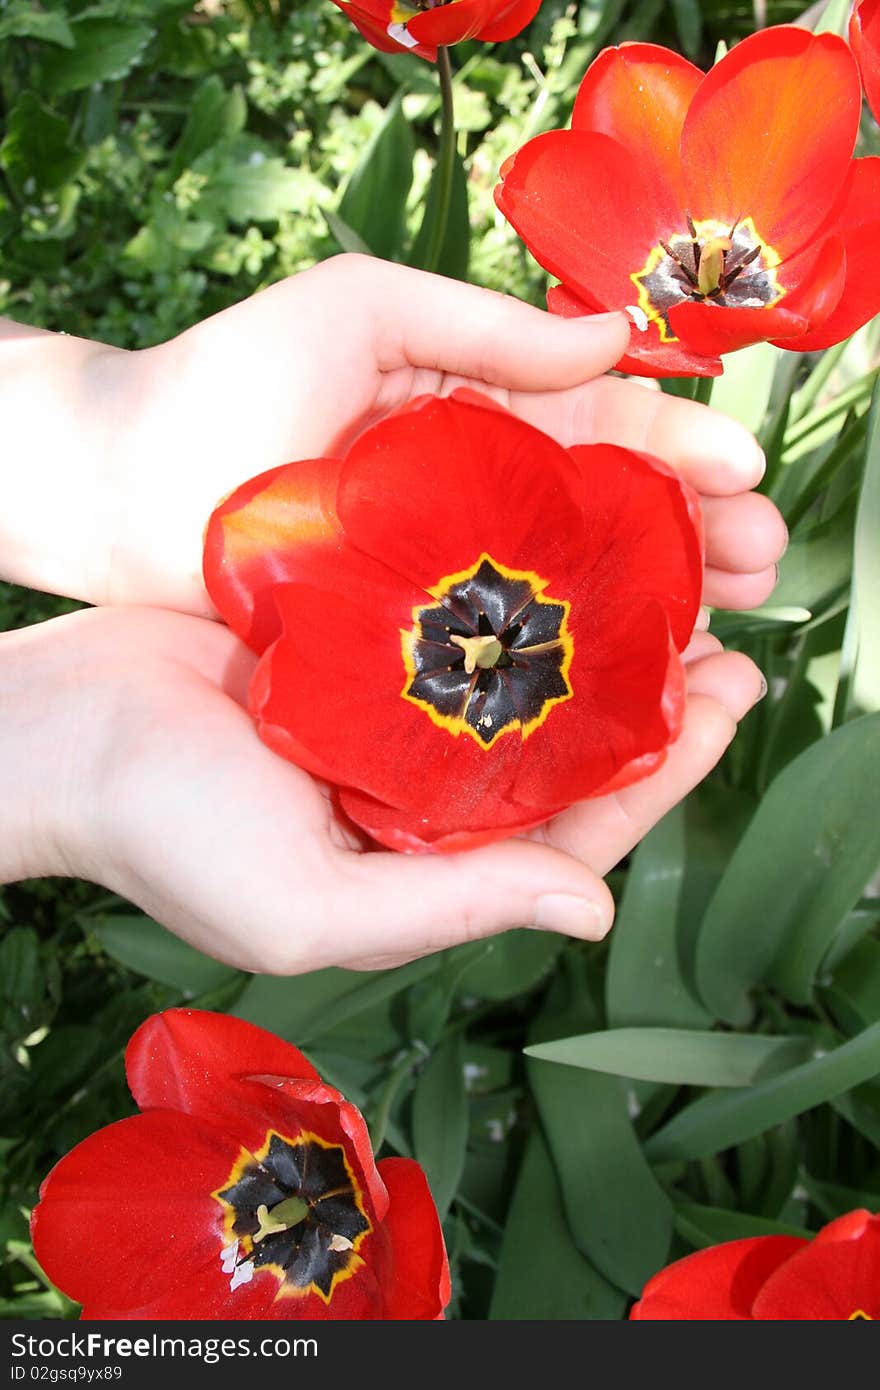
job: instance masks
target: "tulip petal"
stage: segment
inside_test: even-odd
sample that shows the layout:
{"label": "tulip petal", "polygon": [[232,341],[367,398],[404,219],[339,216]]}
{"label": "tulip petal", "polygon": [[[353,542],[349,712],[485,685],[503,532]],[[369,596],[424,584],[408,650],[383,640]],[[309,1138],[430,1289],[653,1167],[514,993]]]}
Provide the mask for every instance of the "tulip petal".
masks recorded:
{"label": "tulip petal", "polygon": [[339,485],[337,511],[350,543],[422,588],[430,591],[444,578],[470,568],[484,552],[508,568],[533,571],[557,587],[577,563],[580,531],[579,478],[562,446],[473,391],[449,398],[423,397],[375,426],[355,442],[346,457]]}
{"label": "tulip petal", "polygon": [[559,808],[549,807],[536,812],[535,807],[524,807],[506,799],[486,803],[485,808],[480,807],[482,826],[474,815],[478,828],[463,829],[452,819],[443,820],[443,808],[433,812],[431,819],[422,813],[422,807],[411,810],[392,807],[353,788],[342,788],[339,794],[339,804],[350,820],[386,848],[406,853],[457,853],[466,849],[473,849],[521,833],[543,823]]}
{"label": "tulip petal", "polygon": [[435,6],[415,14],[407,23],[408,31],[422,43],[440,46],[450,45],[473,38],[494,42],[513,38],[532,20],[542,0],[455,0],[455,3]]}
{"label": "tulip petal", "polygon": [[670,309],[669,316],[673,331],[694,350],[709,355],[724,354],[767,339],[782,339],[802,334],[808,325],[808,320],[783,308],[748,308],[714,305],[707,302],[686,301]]}
{"label": "tulip petal", "polygon": [[325,458],[288,464],[260,475],[237,489],[215,509],[206,528],[203,567],[207,591],[228,625],[259,654],[279,635],[280,625],[272,597],[272,586],[307,576],[315,578],[315,567],[326,556],[334,563],[334,549],[342,537],[334,506],[341,461]]}
{"label": "tulip petal", "polygon": [[758,1320],[845,1320],[861,1314],[873,1319],[880,1317],[880,1218],[863,1210],[850,1213],[829,1224],[812,1241],[768,1277],[755,1299],[753,1315]]}
{"label": "tulip petal", "polygon": [[682,158],[689,210],[695,220],[712,219],[731,224],[751,215],[760,235],[783,259],[809,242],[841,195],[859,124],[860,96],[857,69],[847,46],[837,36],[826,33],[816,35],[795,26],[771,26],[741,41],[710,70],[691,103],[682,134]]}
{"label": "tulip petal", "polygon": [[699,608],[703,577],[702,513],[696,492],[661,460],[613,445],[572,446],[568,451],[583,471],[585,520],[581,566],[582,577],[571,595],[573,605],[583,602],[608,612],[622,600],[627,607],[656,603],[665,610],[674,644],[682,652],[691,636]]}
{"label": "tulip petal", "polygon": [[450,1280],[448,1263],[436,1211],[424,1171],[415,1161],[405,1158],[388,1158],[380,1162],[379,1170],[391,1198],[385,1226],[389,1239],[389,1268],[383,1278],[386,1318],[397,1320],[434,1320],[441,1314],[450,1297]]}
{"label": "tulip petal", "polygon": [[857,61],[867,101],[876,120],[880,120],[880,0],[860,0],[853,9],[849,29],[849,41]]}
{"label": "tulip petal", "polygon": [[675,191],[679,206],[685,206],[685,191],[681,171],[681,134],[688,107],[704,76],[701,70],[673,51],[653,44],[627,43],[603,50],[588,69],[577,94],[571,120],[572,129],[604,133],[625,146],[636,159],[641,170],[653,165],[652,182],[669,184]]}
{"label": "tulip petal", "polygon": [[780,1265],[807,1245],[806,1241],[785,1235],[742,1239],[707,1248],[684,1258],[658,1272],[647,1284],[640,1300],[630,1312],[630,1319],[639,1320],[751,1320],[754,1301],[766,1279]]}
{"label": "tulip petal", "polygon": [[[239,1140],[199,1119],[172,1111],[154,1111],[117,1122],[86,1139],[54,1167],[43,1184],[31,1225],[36,1255],[49,1277],[75,1301],[107,1307],[138,1306],[166,1296],[188,1306],[191,1281],[196,1280],[199,1307],[228,1305],[230,1280],[221,1267],[223,1238],[221,1205],[210,1195],[223,1184],[240,1152]],[[266,1306],[275,1292],[275,1280],[268,1280],[265,1294],[255,1288],[246,1301]]]}
{"label": "tulip petal", "polygon": [[[401,651],[401,630],[412,627],[412,606],[405,600],[395,608],[364,606],[301,584],[279,589],[278,602],[284,616],[285,636],[262,658],[266,668],[258,688],[265,693],[261,704],[251,706],[262,738],[283,752],[283,740],[273,744],[274,729],[291,730],[299,744],[333,769],[335,783],[360,789],[390,805],[415,809],[428,819],[439,812],[467,829],[476,815],[484,826],[504,800],[518,756],[519,735],[501,736],[489,751],[478,746],[474,739],[437,726],[422,708],[401,696],[408,679]],[[301,634],[328,633],[326,644],[303,640]]]}
{"label": "tulip petal", "polygon": [[[691,352],[680,342],[662,343],[656,323],[651,322],[643,330],[632,324],[629,352],[616,363],[616,368],[621,371],[649,377],[684,376],[718,376],[723,371],[719,358],[706,358]],[[602,311],[581,298],[567,286],[557,285],[547,291],[548,310],[563,317],[579,317]]]}
{"label": "tulip petal", "polygon": [[685,217],[676,196],[675,185],[650,163],[644,171],[627,148],[605,135],[579,130],[550,132],[537,136],[515,154],[495,192],[496,203],[541,265],[586,301],[607,309],[620,309],[637,301],[637,289],[630,276],[642,270],[653,247],[685,226]]}
{"label": "tulip petal", "polygon": [[665,748],[680,732],[685,702],[685,683],[680,658],[670,637],[666,614],[658,604],[635,609],[619,606],[597,623],[592,614],[577,615],[573,607],[570,623],[575,651],[568,677],[575,697],[550,711],[553,738],[526,740],[513,789],[515,799],[526,806],[569,804],[596,794],[632,761]]}
{"label": "tulip petal", "polygon": [[842,291],[833,310],[802,335],[778,344],[793,351],[804,352],[820,350],[844,340],[880,312],[880,157],[853,160],[845,194],[845,201],[839,229],[845,252],[845,276]]}
{"label": "tulip petal", "polygon": [[297,1049],[264,1029],[229,1015],[182,1008],[166,1010],[147,1019],[133,1035],[126,1050],[126,1074],[130,1089],[140,1109],[159,1108],[177,1110],[215,1121],[217,1096],[228,1082],[256,1074],[268,1074],[320,1081],[317,1071]]}

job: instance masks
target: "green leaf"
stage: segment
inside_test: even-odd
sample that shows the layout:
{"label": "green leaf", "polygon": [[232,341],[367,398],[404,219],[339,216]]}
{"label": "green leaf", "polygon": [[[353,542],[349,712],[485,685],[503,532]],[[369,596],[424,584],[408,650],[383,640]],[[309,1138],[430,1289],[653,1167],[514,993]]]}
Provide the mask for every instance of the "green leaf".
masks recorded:
{"label": "green leaf", "polygon": [[230,139],[244,130],[247,114],[247,106],[242,89],[238,85],[227,91],[217,75],[211,75],[197,89],[193,97],[187,122],[174,153],[169,172],[174,179],[205,151],[221,141]]}
{"label": "green leaf", "polygon": [[675,1229],[693,1248],[700,1249],[731,1240],[778,1235],[801,1236],[809,1240],[812,1233],[801,1227],[756,1216],[749,1213],[675,1200]]}
{"label": "green leaf", "polygon": [[779,581],[772,598],[775,606],[800,605],[814,613],[825,610],[850,581],[852,561],[855,512],[854,500],[850,500],[827,519],[795,531],[790,544],[779,565]]}
{"label": "green leaf", "polygon": [[375,255],[391,260],[402,247],[405,231],[405,207],[413,176],[414,143],[410,126],[402,111],[402,97],[399,91],[390,104],[347,183],[336,212],[344,223],[357,233]]}
{"label": "green leaf", "polygon": [[237,224],[277,220],[283,213],[297,211],[311,198],[313,187],[310,175],[304,170],[292,167],[270,152],[270,147],[251,136],[241,134],[213,145],[192,161],[193,172],[206,176],[207,184],[194,209],[197,216],[211,218],[221,225],[228,221]]}
{"label": "green leaf", "polygon": [[823,993],[824,998],[846,1032],[856,1032],[880,1018],[880,941],[872,937],[867,937],[858,943],[834,969],[833,979]]}
{"label": "green leaf", "polygon": [[534,988],[546,978],[565,943],[563,937],[530,929],[517,929],[504,932],[480,944],[482,948],[471,963],[463,970],[458,987],[462,994],[488,1000],[505,1000]]}
{"label": "green leaf", "polygon": [[271,1031],[299,1046],[312,1039],[322,1037],[342,1022],[365,1011],[435,971],[440,966],[436,957],[428,957],[394,969],[380,972],[360,972],[331,968],[292,978],[257,976],[246,987],[232,1012]]}
{"label": "green leaf", "polygon": [[749,988],[771,977],[794,1002],[807,1003],[815,969],[835,932],[880,862],[880,818],[877,814],[876,791],[880,777],[880,715],[872,715],[845,725],[806,750],[774,780],[740,843],[707,911],[698,943],[697,970],[700,995],[716,1017],[741,1026],[750,1018]]}
{"label": "green leaf", "polygon": [[101,1049],[103,1041],[101,1031],[96,1027],[85,1025],[68,1025],[51,1029],[47,1037],[30,1051],[31,1063],[29,1081],[33,1096],[41,1100],[56,1097],[66,1098],[87,1076]]}
{"label": "green leaf", "polygon": [[412,1126],[414,1156],[424,1169],[441,1221],[446,1215],[459,1183],[463,1171],[468,1128],[468,1110],[460,1037],[455,1037],[434,1052],[417,1081],[413,1098]]}
{"label": "green leaf", "polygon": [[53,191],[77,175],[85,160],[86,154],[70,141],[70,123],[43,105],[33,92],[24,92],[9,115],[5,137],[0,148],[0,164],[5,169],[14,190],[21,196],[37,191]]}
{"label": "green leaf", "polygon": [[665,1024],[674,1027],[698,1027],[709,1022],[709,1016],[692,997],[683,978],[679,958],[678,927],[680,899],[685,863],[685,815],[683,805],[677,806],[647,835],[633,856],[612,935],[606,980],[606,1008],[609,1025]]}
{"label": "green leaf", "polygon": [[367,244],[353,229],[349,227],[337,213],[324,208],[322,211],[328,227],[342,251],[352,253],[369,255],[373,254]]}
{"label": "green leaf", "polygon": [[43,89],[51,94],[62,94],[87,88],[96,83],[121,80],[136,66],[156,32],[149,25],[111,18],[92,18],[84,17],[73,22],[74,48],[61,54],[48,53],[41,66]]}
{"label": "green leaf", "polygon": [[62,14],[57,11],[45,11],[37,8],[28,0],[13,0],[0,19],[0,41],[14,37],[25,37],[71,49],[75,44],[74,36],[70,26]]}
{"label": "green leaf", "polygon": [[7,930],[0,941],[0,1029],[14,1038],[26,1037],[44,1022],[45,985],[41,963],[38,937],[31,928],[14,927]]}
{"label": "green leaf", "polygon": [[191,998],[223,985],[240,973],[231,967],[205,956],[157,923],[144,915],[119,915],[88,918],[86,924],[94,933],[109,956],[130,970],[179,990],[184,997]]}
{"label": "green leaf", "polygon": [[666,1083],[728,1087],[746,1086],[765,1076],[787,1069],[811,1054],[811,1042],[803,1037],[778,1037],[660,1028],[621,1028],[594,1032],[526,1047],[526,1054],[546,1061],[610,1073],[618,1076]]}
{"label": "green leaf", "polygon": [[851,692],[852,703],[857,710],[872,711],[880,709],[880,623],[878,619],[878,603],[880,599],[880,444],[880,384],[875,389],[871,411],[865,469],[858,505],[856,521],[853,578],[853,597],[857,634],[857,653]]}
{"label": "green leaf", "polygon": [[490,1320],[609,1320],[623,1318],[627,1297],[607,1282],[577,1249],[569,1232],[556,1176],[541,1130],[533,1129],[519,1172],[504,1231],[498,1268],[488,1315]]}
{"label": "green leaf", "polygon": [[[454,156],[451,198],[445,235],[435,269],[437,273],[464,281],[468,278],[470,243],[470,228],[467,177],[461,157],[456,150]],[[425,266],[431,243],[431,234],[436,216],[439,196],[439,163],[435,168],[429,186],[421,223],[407,260],[410,265],[421,268]]]}
{"label": "green leaf", "polygon": [[652,1162],[662,1163],[686,1161],[717,1153],[836,1097],[865,1081],[880,1070],[880,1026],[879,1022],[834,1050],[748,1089],[718,1092],[700,1098],[680,1112],[646,1142],[645,1151]]}
{"label": "green leaf", "polygon": [[754,433],[760,427],[768,406],[776,367],[781,350],[768,343],[760,343],[727,356],[723,375],[715,380],[712,395],[712,407],[737,420]]}

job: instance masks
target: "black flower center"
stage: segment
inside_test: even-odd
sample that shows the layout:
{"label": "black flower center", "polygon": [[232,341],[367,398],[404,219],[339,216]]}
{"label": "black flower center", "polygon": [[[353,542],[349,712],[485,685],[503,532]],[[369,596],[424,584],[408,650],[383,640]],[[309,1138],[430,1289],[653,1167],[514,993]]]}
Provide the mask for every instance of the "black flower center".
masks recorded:
{"label": "black flower center", "polygon": [[361,1263],[356,1249],[371,1228],[356,1181],[341,1146],[329,1145],[311,1133],[292,1140],[270,1130],[262,1147],[254,1156],[244,1150],[223,1188],[212,1194],[224,1209],[224,1244],[222,1259],[224,1272],[230,1275],[233,1290],[262,1270],[271,1270],[280,1281],[282,1295],[317,1293],[328,1303],[336,1283],[354,1273]]}
{"label": "black flower center", "polygon": [[524,740],[545,720],[551,708],[573,695],[567,676],[574,648],[567,628],[568,604],[542,596],[547,582],[531,572],[510,570],[485,554],[468,570],[446,577],[430,590],[437,604],[413,610],[414,627],[401,635],[403,656],[408,678],[401,693],[426,711],[434,723],[457,735],[467,733],[487,750],[503,732],[519,729]]}
{"label": "black flower center", "polygon": [[662,341],[677,341],[669,323],[669,309],[686,300],[709,303],[724,307],[760,308],[775,304],[785,294],[775,274],[781,259],[773,248],[761,240],[750,217],[739,220],[729,227],[711,220],[696,223],[687,216],[687,233],[678,233],[652,248],[644,267],[630,276],[638,291],[638,306],[658,327]]}

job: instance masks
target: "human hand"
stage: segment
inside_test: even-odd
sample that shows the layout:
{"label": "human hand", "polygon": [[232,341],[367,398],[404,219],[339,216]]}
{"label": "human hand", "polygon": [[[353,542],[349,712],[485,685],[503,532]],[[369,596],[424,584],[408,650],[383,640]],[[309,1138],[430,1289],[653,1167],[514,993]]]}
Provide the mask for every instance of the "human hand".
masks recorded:
{"label": "human hand", "polygon": [[747,657],[725,652],[709,633],[696,633],[685,656],[690,694],[684,730],[657,774],[618,793],[574,806],[528,836],[457,854],[416,856],[364,852],[364,841],[336,815],[330,790],[262,745],[242,704],[256,659],[225,627],[211,621],[158,610],[119,607],[87,610],[0,637],[0,770],[18,794],[0,801],[0,882],[47,874],[65,874],[94,880],[131,901],[205,953],[243,969],[288,975],[332,965],[377,969],[516,926],[534,925],[587,939],[600,939],[610,927],[614,904],[602,876],[715,764],[733,734],[737,721],[761,695],[761,676]]}
{"label": "human hand", "polygon": [[[285,462],[340,452],[359,430],[415,396],[468,385],[488,394],[565,445],[603,440],[654,453],[677,469],[701,494],[706,524],[706,604],[732,608],[752,608],[769,595],[786,538],[784,525],[769,500],[751,492],[764,468],[758,446],[743,427],[705,407],[604,374],[628,343],[629,321],[621,314],[566,321],[502,295],[367,257],[341,256],[273,286],[158,347],[135,353],[101,348],[88,355],[83,385],[54,389],[53,398],[73,399],[80,417],[90,402],[101,429],[86,451],[93,472],[84,484],[68,443],[52,450],[65,472],[48,489],[57,526],[46,512],[44,484],[34,496],[27,548],[30,557],[42,534],[53,587],[93,602],[148,603],[213,617],[201,576],[202,529],[218,500],[246,479]],[[40,573],[32,566],[20,581],[40,588]]]}

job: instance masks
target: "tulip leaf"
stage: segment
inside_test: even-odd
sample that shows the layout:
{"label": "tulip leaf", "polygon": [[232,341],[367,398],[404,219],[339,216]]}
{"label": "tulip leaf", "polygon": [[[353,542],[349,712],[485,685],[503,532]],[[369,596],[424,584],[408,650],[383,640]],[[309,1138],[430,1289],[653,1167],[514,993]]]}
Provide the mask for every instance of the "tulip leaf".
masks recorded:
{"label": "tulip leaf", "polygon": [[809,1239],[813,1233],[802,1227],[757,1216],[750,1213],[703,1205],[686,1201],[675,1201],[675,1228],[679,1235],[697,1250],[730,1240],[778,1235],[798,1236]]}
{"label": "tulip leaf", "polygon": [[[849,1033],[857,1032],[880,1017],[880,941],[872,937],[867,937],[858,943],[835,968],[832,981],[823,991],[823,998],[844,1030]],[[868,914],[872,922],[877,919],[875,914]]]}
{"label": "tulip leaf", "polygon": [[[503,932],[480,944],[482,948],[462,972],[458,985],[460,994],[488,1000],[505,1000],[534,988],[546,978],[564,945],[564,938],[560,935],[523,928]],[[471,945],[457,950],[472,950]]]}
{"label": "tulip leaf", "polygon": [[424,1169],[441,1221],[446,1215],[459,1183],[464,1166],[468,1126],[468,1108],[460,1037],[456,1037],[441,1046],[434,1052],[417,1081],[413,1098],[412,1124],[414,1156]]}
{"label": "tulip leaf", "polygon": [[130,970],[180,991],[184,998],[190,999],[214,989],[235,978],[240,972],[204,955],[148,917],[137,915],[115,914],[84,919],[84,925],[94,932],[107,954]]}
{"label": "tulip leaf", "polygon": [[855,512],[854,499],[849,499],[829,518],[796,529],[789,546],[779,565],[779,580],[772,599],[776,606],[798,605],[807,608],[812,613],[825,612],[835,597],[850,583]]}
{"label": "tulip leaf", "polygon": [[497,1274],[488,1315],[490,1320],[614,1320],[622,1318],[627,1301],[624,1293],[610,1285],[577,1249],[568,1230],[555,1172],[541,1130],[533,1129],[521,1166],[504,1230]]}
{"label": "tulip leaf", "polygon": [[801,1065],[749,1088],[716,1092],[699,1098],[677,1114],[647,1141],[644,1151],[652,1162],[662,1163],[686,1161],[717,1153],[823,1103],[830,1101],[864,1082],[880,1070],[880,1025],[879,1021],[844,1044]]}
{"label": "tulip leaf", "polygon": [[377,972],[349,971],[333,967],[292,978],[257,976],[246,986],[233,1012],[238,1016],[266,1028],[298,1046],[325,1035],[341,1023],[381,1003],[413,983],[433,973],[439,966],[437,957],[426,957],[395,969]]}
{"label": "tulip leaf", "polygon": [[405,209],[413,175],[414,144],[411,128],[402,111],[402,94],[398,92],[385,112],[348,181],[336,211],[344,224],[355,232],[376,256],[392,260],[402,247],[405,228]]}
{"label": "tulip leaf", "polygon": [[870,715],[846,725],[809,747],[774,780],[736,850],[706,913],[698,943],[697,974],[701,997],[717,1018],[742,1026],[750,1016],[749,988],[772,976],[795,1002],[804,1002],[813,976],[798,961],[809,961],[812,970],[880,861],[880,819],[876,812],[876,790],[880,777],[880,715]]}
{"label": "tulip leaf", "polygon": [[811,1042],[803,1037],[782,1037],[660,1028],[622,1028],[594,1032],[527,1047],[527,1055],[543,1060],[635,1079],[668,1083],[728,1087],[748,1086],[761,1078],[789,1068],[810,1055]]}
{"label": "tulip leaf", "polygon": [[[456,149],[454,155],[452,188],[445,234],[436,264],[432,269],[448,277],[465,281],[468,277],[470,234],[467,178],[461,158]],[[407,260],[410,265],[424,269],[429,252],[440,193],[439,186],[440,166],[438,161],[431,179],[420,226]]]}
{"label": "tulip leaf", "polygon": [[650,832],[633,855],[622,901],[612,934],[606,982],[606,1008],[609,1025],[665,1024],[674,1027],[698,1027],[709,1022],[710,1017],[691,995],[683,979],[679,957],[678,921],[685,862],[685,812],[681,803]]}
{"label": "tulip leaf", "polygon": [[865,469],[857,510],[853,575],[853,598],[857,635],[857,652],[851,690],[851,700],[855,709],[866,712],[880,710],[880,627],[877,610],[880,599],[880,444],[880,383],[875,389],[871,411]]}

